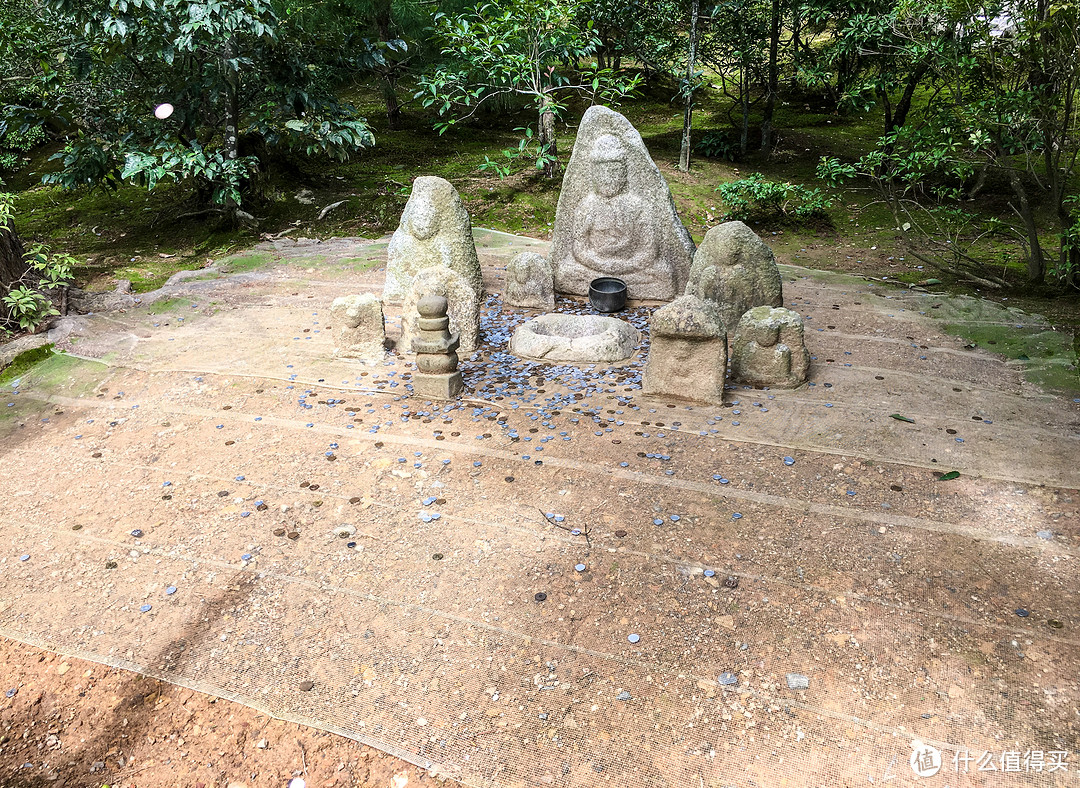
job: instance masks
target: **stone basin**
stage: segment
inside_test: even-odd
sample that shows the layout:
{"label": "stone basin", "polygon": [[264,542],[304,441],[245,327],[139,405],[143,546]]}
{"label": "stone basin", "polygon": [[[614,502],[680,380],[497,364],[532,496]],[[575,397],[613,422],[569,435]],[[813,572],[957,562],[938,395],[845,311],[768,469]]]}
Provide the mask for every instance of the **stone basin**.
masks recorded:
{"label": "stone basin", "polygon": [[527,321],[515,330],[510,343],[510,351],[518,356],[537,360],[580,363],[609,363],[627,360],[632,357],[640,339],[640,333],[627,322],[616,318],[593,315],[546,314]]}

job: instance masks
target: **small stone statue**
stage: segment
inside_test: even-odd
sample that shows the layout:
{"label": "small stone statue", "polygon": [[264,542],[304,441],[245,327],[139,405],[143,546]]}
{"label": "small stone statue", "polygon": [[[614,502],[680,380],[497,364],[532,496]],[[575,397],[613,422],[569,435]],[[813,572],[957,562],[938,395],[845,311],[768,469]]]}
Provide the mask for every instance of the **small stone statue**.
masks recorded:
{"label": "small stone statue", "polygon": [[340,297],[334,300],[331,306],[331,315],[334,321],[335,357],[377,361],[382,360],[385,352],[385,322],[381,302],[372,293]]}
{"label": "small stone statue", "polygon": [[411,348],[412,338],[418,334],[418,300],[428,295],[438,295],[447,299],[450,328],[459,339],[461,353],[471,354],[478,348],[480,340],[480,303],[467,280],[454,270],[439,266],[434,266],[420,270],[415,274],[404,300],[402,311],[402,338],[397,347],[406,349]]}
{"label": "small stone statue", "polygon": [[643,394],[661,396],[718,404],[722,402],[727,362],[727,341],[716,304],[690,295],[685,295],[654,311],[650,324],[651,344],[643,377]]}
{"label": "small stone statue", "polygon": [[428,294],[418,301],[417,335],[412,339],[412,348],[416,355],[417,372],[413,375],[412,382],[414,396],[438,400],[456,399],[463,391],[464,385],[458,366],[457,348],[459,343],[458,334],[449,332],[449,319],[447,315],[448,302],[445,297]]}
{"label": "small stone statue", "polygon": [[420,270],[431,267],[445,267],[458,273],[479,298],[482,292],[482,276],[473,238],[470,218],[456,190],[447,180],[433,176],[420,176],[415,179],[410,197],[402,214],[399,226],[392,236],[387,249],[387,269],[382,300],[388,303],[399,303],[407,296],[413,278]]}
{"label": "small stone statue", "polygon": [[744,222],[732,221],[715,226],[709,230],[695,254],[686,293],[717,303],[725,331],[731,334],[746,310],[759,306],[781,307],[783,303],[782,282],[772,250]]}
{"label": "small stone statue", "polygon": [[804,343],[804,322],[801,316],[789,309],[760,306],[749,310],[741,318],[732,340],[732,375],[738,381],[752,385],[782,388],[795,388],[806,382],[810,358]]}
{"label": "small stone statue", "polygon": [[550,310],[554,308],[553,276],[551,266],[547,259],[537,253],[525,251],[512,258],[507,267],[507,280],[505,298],[506,303],[515,307],[545,310]]}

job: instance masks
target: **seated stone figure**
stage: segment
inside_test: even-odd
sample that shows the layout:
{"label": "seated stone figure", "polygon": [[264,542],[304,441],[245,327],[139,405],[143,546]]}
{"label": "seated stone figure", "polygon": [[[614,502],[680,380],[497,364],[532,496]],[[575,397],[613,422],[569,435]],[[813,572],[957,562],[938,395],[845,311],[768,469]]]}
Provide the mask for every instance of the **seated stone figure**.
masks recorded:
{"label": "seated stone figure", "polygon": [[553,277],[550,264],[544,257],[534,252],[525,251],[515,255],[508,264],[505,298],[506,303],[512,306],[524,308],[549,310],[554,307]]}
{"label": "seated stone figure", "polygon": [[432,176],[422,176],[415,179],[411,195],[404,209],[399,226],[392,237],[387,250],[388,261],[383,296],[385,302],[401,302],[408,293],[415,275],[421,270],[432,267],[444,267],[454,271],[463,277],[479,298],[482,291],[481,272],[473,238],[470,219],[454,187],[444,179]]}
{"label": "seated stone figure", "polygon": [[418,272],[412,281],[402,307],[402,334],[397,346],[398,353],[411,352],[413,339],[418,335],[419,301],[425,296],[434,295],[446,298],[450,330],[459,335],[459,347],[462,353],[473,353],[480,343],[479,321],[480,303],[475,293],[465,278],[451,269],[440,266],[432,266]]}
{"label": "seated stone figure", "polygon": [[381,303],[373,294],[367,293],[336,298],[331,306],[331,315],[334,321],[335,357],[357,359],[371,361],[379,361],[384,357],[385,323]]}
{"label": "seated stone figure", "polygon": [[651,344],[643,376],[642,390],[643,394],[718,404],[722,402],[727,362],[727,339],[720,321],[719,311],[714,303],[689,295],[685,295],[654,311],[650,323]]}
{"label": "seated stone figure", "polygon": [[810,358],[804,343],[804,322],[801,316],[789,309],[760,306],[749,310],[741,317],[732,340],[732,375],[735,380],[752,385],[782,388],[795,388],[806,382]]}
{"label": "seated stone figure", "polygon": [[701,298],[715,302],[719,307],[724,328],[729,334],[734,330],[745,311],[758,306],[783,306],[782,282],[772,250],[743,222],[733,221],[711,227],[694,256],[686,292]]}
{"label": "seated stone figure", "polygon": [[670,300],[680,294],[686,283],[695,246],[678,218],[670,191],[636,130],[622,115],[605,107],[593,106],[585,113],[564,179],[553,231],[551,260],[556,292],[586,296],[591,280],[609,275],[626,281],[629,298]]}
{"label": "seated stone figure", "polygon": [[651,280],[674,281],[670,261],[658,259],[656,234],[653,219],[641,197],[628,191],[626,150],[614,135],[604,135],[597,140],[591,155],[591,192],[581,201],[576,218],[573,237],[573,260],[583,268],[590,280],[602,276],[614,276],[626,280],[629,293]]}

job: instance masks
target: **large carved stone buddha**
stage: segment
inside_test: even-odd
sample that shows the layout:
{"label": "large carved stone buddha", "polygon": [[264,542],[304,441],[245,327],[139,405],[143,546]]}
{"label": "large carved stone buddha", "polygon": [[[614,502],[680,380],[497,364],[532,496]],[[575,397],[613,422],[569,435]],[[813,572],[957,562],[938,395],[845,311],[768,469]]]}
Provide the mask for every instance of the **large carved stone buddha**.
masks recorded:
{"label": "large carved stone buddha", "polygon": [[668,187],[636,130],[623,116],[605,107],[591,107],[584,116],[566,173],[557,209],[551,255],[556,291],[586,296],[590,281],[601,276],[614,276],[626,281],[630,298],[670,300],[681,294],[686,282],[695,246],[678,218]]}

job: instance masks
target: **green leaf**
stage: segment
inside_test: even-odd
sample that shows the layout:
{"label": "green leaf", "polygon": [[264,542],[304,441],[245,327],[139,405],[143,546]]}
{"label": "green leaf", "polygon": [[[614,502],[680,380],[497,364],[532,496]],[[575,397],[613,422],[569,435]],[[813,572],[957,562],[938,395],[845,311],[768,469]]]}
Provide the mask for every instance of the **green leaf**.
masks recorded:
{"label": "green leaf", "polygon": [[936,481],[946,481],[953,480],[960,477],[960,473],[957,471],[949,471],[951,472],[944,473],[937,478]]}
{"label": "green leaf", "polygon": [[895,414],[891,414],[890,418],[907,423],[910,423],[914,424],[916,422],[910,418],[897,413],[893,413]]}

